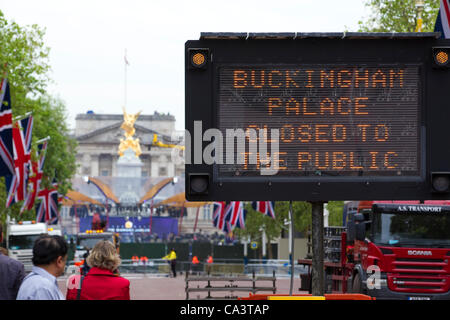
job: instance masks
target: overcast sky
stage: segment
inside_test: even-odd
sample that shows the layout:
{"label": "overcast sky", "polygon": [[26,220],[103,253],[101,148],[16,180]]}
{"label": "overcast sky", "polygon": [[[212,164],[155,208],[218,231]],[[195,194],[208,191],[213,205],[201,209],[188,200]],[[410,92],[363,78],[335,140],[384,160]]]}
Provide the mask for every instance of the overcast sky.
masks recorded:
{"label": "overcast sky", "polygon": [[280,0],[274,1],[260,0],[184,1],[134,0],[123,1],[107,0],[0,0],[0,8],[8,20],[13,20],[22,25],[37,24],[46,29],[45,43],[50,49],[51,78],[56,82],[49,89],[52,94],[60,97],[67,105],[69,126],[73,128],[76,114],[92,110],[96,113],[121,113],[124,102],[125,73],[124,58],[126,48],[129,65],[127,69],[127,111],[133,113],[143,110],[143,114],[151,114],[155,111],[173,114],[176,118],[176,129],[184,129],[184,41],[198,39],[201,32],[341,32],[345,30],[356,31],[358,19],[369,16],[363,0]]}

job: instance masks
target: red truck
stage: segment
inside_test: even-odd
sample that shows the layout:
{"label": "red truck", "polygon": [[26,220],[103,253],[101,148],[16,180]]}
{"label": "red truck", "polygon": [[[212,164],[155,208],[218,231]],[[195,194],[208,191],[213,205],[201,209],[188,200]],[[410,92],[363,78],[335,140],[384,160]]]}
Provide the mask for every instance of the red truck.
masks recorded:
{"label": "red truck", "polygon": [[[325,256],[325,293],[361,293],[381,299],[437,300],[450,298],[450,201],[363,201],[347,203],[344,209],[344,228],[335,228],[334,234],[326,235]],[[310,272],[302,277],[302,289],[311,291]],[[311,259],[300,259],[299,264],[311,266]],[[326,254],[334,248],[336,255]]]}

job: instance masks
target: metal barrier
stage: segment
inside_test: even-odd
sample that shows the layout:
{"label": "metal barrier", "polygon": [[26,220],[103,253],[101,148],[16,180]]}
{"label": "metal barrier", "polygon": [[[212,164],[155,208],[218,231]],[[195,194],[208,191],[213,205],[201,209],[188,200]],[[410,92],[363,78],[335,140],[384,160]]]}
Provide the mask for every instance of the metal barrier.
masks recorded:
{"label": "metal barrier", "polygon": [[[290,277],[291,267],[289,260],[261,260],[251,259],[245,265],[241,259],[216,259],[212,264],[201,262],[197,264],[193,264],[187,261],[177,261],[176,272],[200,275],[209,273],[218,275],[223,274],[237,274],[252,275],[253,273],[259,276],[271,276],[274,272],[278,278],[283,278]],[[120,274],[139,274],[155,276],[168,276],[170,273],[170,266],[167,260],[159,259],[150,259],[146,261],[134,261],[130,259],[123,259],[119,268]],[[308,272],[306,267],[302,265],[294,265],[294,276],[297,277]],[[78,267],[74,266],[74,261],[68,261],[66,268],[66,274],[70,275],[78,272]]]}
{"label": "metal barrier", "polygon": [[[122,259],[119,268],[119,274],[142,274],[161,275],[169,275],[170,270],[170,266],[166,260],[160,259],[153,259],[146,261],[141,261],[137,262],[130,259]],[[76,266],[74,261],[69,261],[66,265],[66,274],[70,275],[79,272],[79,268]],[[184,263],[179,263],[182,265]]]}
{"label": "metal barrier", "polygon": [[134,261],[130,259],[122,260],[121,264],[119,267],[119,272],[122,274],[128,273],[149,274],[164,274],[168,275],[170,271],[170,266],[167,260],[159,259],[152,259],[144,262],[142,261]]}
{"label": "metal barrier", "polygon": [[[186,300],[190,300],[190,293],[196,293],[203,292],[208,294],[202,299],[237,299],[236,292],[249,292],[253,294],[263,291],[269,291],[275,294],[276,292],[276,278],[275,273],[270,277],[260,276],[256,276],[254,272],[250,278],[248,275],[234,276],[214,276],[209,274],[201,276],[190,276],[187,272],[185,279],[186,285],[185,289],[186,295]],[[227,296],[211,296],[212,292],[229,293]],[[208,283],[205,285],[203,284],[201,288],[198,283],[197,287],[189,287],[191,282],[204,283]],[[270,286],[262,286],[260,282],[267,282],[269,281],[273,284]]]}
{"label": "metal barrier", "polygon": [[[259,275],[265,275],[263,276],[271,275],[274,271],[278,278],[290,277],[291,273],[291,265],[289,260],[261,260],[251,259],[245,267],[244,274],[251,274],[254,272]],[[308,271],[306,267],[302,265],[294,265],[294,276],[298,276],[301,274],[306,274]]]}

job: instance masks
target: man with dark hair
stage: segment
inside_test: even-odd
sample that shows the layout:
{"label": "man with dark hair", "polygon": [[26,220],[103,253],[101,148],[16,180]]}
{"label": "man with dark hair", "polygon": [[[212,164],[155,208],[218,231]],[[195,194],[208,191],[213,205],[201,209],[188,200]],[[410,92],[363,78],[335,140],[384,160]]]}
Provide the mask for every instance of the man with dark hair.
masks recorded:
{"label": "man with dark hair", "polygon": [[[0,252],[0,300],[15,300],[20,286],[25,276],[24,265],[20,262],[16,260],[12,259],[5,255]],[[2,226],[0,222],[0,244],[3,240]]]}
{"label": "man with dark hair", "polygon": [[31,273],[25,277],[17,295],[17,300],[65,300],[64,296],[59,289],[57,283],[56,278],[64,274],[65,267],[67,259],[68,247],[66,242],[63,237],[55,235],[54,236],[44,235],[35,241],[33,249],[33,256],[32,261],[34,266]]}

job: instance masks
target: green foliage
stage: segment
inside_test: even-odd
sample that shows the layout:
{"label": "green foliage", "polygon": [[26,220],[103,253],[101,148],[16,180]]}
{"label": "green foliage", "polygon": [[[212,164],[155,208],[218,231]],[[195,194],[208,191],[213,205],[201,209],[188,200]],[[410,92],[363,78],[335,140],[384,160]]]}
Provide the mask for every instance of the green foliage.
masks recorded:
{"label": "green foliage", "polygon": [[[285,225],[285,221],[289,221],[289,202],[275,202],[275,212],[276,219],[273,219],[256,211],[252,208],[251,203],[247,203],[245,207],[247,211],[246,224],[246,228],[242,230],[238,229],[235,229],[235,233],[238,237],[243,238],[249,237],[251,241],[259,241],[261,244],[261,228],[265,229],[268,242],[281,236],[282,229],[288,229],[288,225]],[[296,231],[305,232],[310,227],[311,221],[311,204],[306,202],[293,202],[293,207],[294,227]]]}
{"label": "green foliage", "polygon": [[[367,20],[358,22],[360,32],[415,32],[417,21],[416,22],[417,12],[415,4],[416,0],[368,0],[365,4],[371,11],[371,15]],[[422,29],[423,32],[433,32],[439,7],[439,0],[425,0],[422,15],[423,24]]]}
{"label": "green foliage", "polygon": [[[45,46],[43,39],[45,31],[36,25],[28,26],[21,26],[13,21],[8,21],[0,10],[0,74],[2,75],[6,72],[10,86],[13,117],[23,115],[31,111],[34,118],[34,123],[32,139],[32,157],[34,157],[37,149],[36,141],[50,136],[45,160],[44,171],[43,187],[49,186],[55,176],[59,184],[58,192],[65,194],[70,186],[70,181],[76,170],[75,161],[76,141],[69,136],[69,131],[66,120],[67,116],[64,104],[60,99],[52,97],[46,93],[46,89],[51,80],[48,75],[50,70],[49,57],[49,48]],[[6,193],[4,182],[4,177],[0,181],[0,221],[4,222],[7,213],[13,218],[18,218],[22,202],[12,205],[9,209],[4,208]],[[35,212],[25,212],[21,219],[34,219]]]}
{"label": "green foliage", "polygon": [[[292,206],[293,209],[294,227],[295,230],[301,232],[306,232],[310,227],[311,223],[312,207],[309,202],[297,201],[293,201]],[[286,219],[289,219],[289,202],[276,202],[276,212],[277,216],[281,216]]]}
{"label": "green foliage", "polygon": [[343,212],[344,205],[344,201],[331,201],[326,204],[326,209],[327,209],[329,213],[328,222],[329,226],[342,226]]}
{"label": "green foliage", "polygon": [[5,63],[7,64],[8,80],[10,84],[14,110],[16,115],[25,113],[28,109],[26,102],[26,98],[45,93],[45,89],[49,81],[48,72],[50,69],[48,58],[49,52],[49,48],[44,46],[43,37],[45,32],[36,25],[22,27],[13,21],[8,22],[0,10],[0,70],[4,73]]}
{"label": "green foliage", "polygon": [[[242,230],[240,229],[235,229],[234,234],[242,239],[249,238],[250,241],[258,241],[261,246],[261,242],[262,234],[261,229],[264,228],[265,230],[268,242],[281,236],[282,229],[288,230],[289,225],[284,223],[289,221],[289,202],[283,201],[279,202],[275,202],[275,208],[276,218],[275,220],[254,210],[251,205],[251,203],[247,203],[244,208],[247,210],[246,223],[246,228]],[[312,221],[312,207],[310,202],[296,201],[293,205],[294,231],[305,232],[310,230]],[[342,201],[331,201],[326,204],[326,208],[329,212],[329,226],[342,226],[342,221],[344,202]]]}

